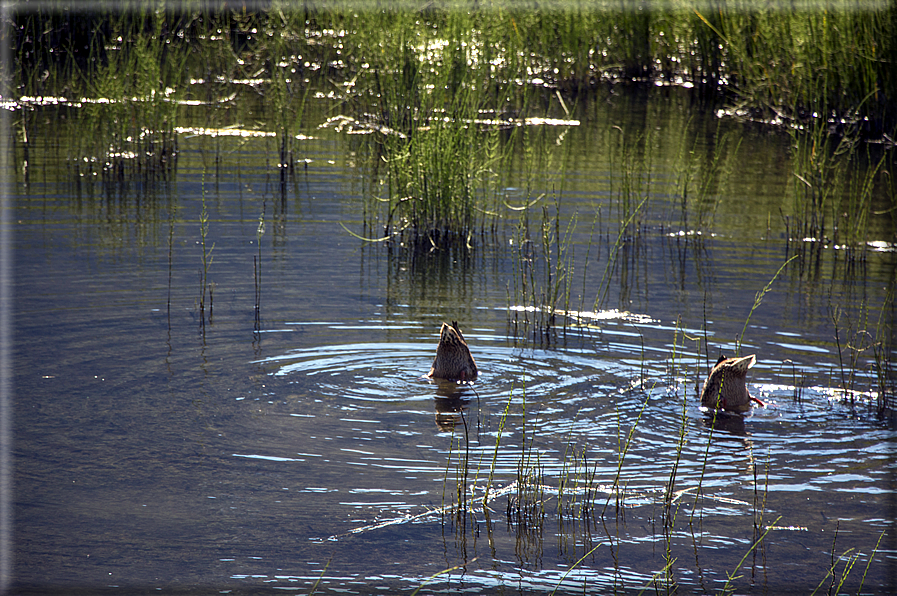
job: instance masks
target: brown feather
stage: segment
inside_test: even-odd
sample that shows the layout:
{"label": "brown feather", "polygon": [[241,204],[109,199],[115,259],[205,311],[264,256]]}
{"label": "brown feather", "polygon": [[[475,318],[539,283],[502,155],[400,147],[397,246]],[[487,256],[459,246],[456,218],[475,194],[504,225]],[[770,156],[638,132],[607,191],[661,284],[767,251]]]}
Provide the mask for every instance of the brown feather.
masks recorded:
{"label": "brown feather", "polygon": [[750,410],[752,400],[763,404],[750,396],[746,386],[746,376],[748,371],[756,362],[755,354],[739,358],[726,358],[721,355],[704,384],[701,396],[701,403],[704,407],[742,413]]}
{"label": "brown feather", "polygon": [[427,376],[433,378],[438,378],[453,381],[472,381],[476,379],[478,374],[478,369],[456,321],[452,321],[451,325],[443,323],[440,332],[440,338],[435,359],[431,369]]}

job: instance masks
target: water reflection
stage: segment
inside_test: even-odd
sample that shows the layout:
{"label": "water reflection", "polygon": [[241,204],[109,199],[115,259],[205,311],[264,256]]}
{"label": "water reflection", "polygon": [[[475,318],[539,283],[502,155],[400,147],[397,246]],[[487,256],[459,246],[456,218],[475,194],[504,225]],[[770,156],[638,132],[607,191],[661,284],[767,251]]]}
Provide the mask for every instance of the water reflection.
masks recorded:
{"label": "water reflection", "polygon": [[728,437],[724,434],[714,434],[713,437],[721,441],[726,440],[731,441],[737,437],[747,437],[749,434],[746,429],[744,416],[739,414],[732,414],[720,411],[718,412],[706,412],[702,418],[704,428],[711,429],[716,433],[720,431],[729,435]]}
{"label": "water reflection", "polygon": [[469,409],[469,405],[472,398],[477,397],[474,389],[467,385],[441,380],[433,381],[436,386],[434,405],[436,413],[435,418],[437,427],[444,432],[452,432],[460,425],[466,427],[465,412]]}

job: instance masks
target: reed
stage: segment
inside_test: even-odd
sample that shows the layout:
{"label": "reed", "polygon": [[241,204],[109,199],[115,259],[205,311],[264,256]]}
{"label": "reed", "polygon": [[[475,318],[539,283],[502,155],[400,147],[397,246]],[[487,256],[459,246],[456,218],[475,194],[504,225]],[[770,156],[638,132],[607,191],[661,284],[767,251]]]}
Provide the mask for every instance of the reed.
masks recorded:
{"label": "reed", "polygon": [[731,195],[731,178],[737,163],[741,141],[740,137],[736,139],[734,133],[723,131],[723,123],[719,122],[712,138],[712,149],[707,151],[698,146],[699,136],[692,138],[684,131],[679,133],[679,148],[676,159],[670,192],[680,203],[680,222],[681,230],[690,234],[696,232],[703,234],[712,230],[717,208],[723,198]]}
{"label": "reed", "polygon": [[269,100],[278,143],[278,166],[281,198],[285,198],[287,194],[287,178],[294,173],[298,150],[296,142],[299,137],[306,104],[311,87],[305,79],[304,60],[302,54],[307,48],[306,39],[296,34],[304,29],[303,13],[293,10],[284,10],[287,6],[275,1],[269,11],[264,14],[264,20],[260,25],[269,33],[255,50],[269,78],[266,87],[266,95]]}
{"label": "reed", "polygon": [[[736,566],[731,572],[727,572],[727,580],[723,587],[721,588],[720,593],[725,595],[733,593],[737,590],[731,585],[735,580],[740,579],[741,576],[737,575],[738,571],[744,564],[749,554],[755,550],[762,543],[771,528],[767,526],[759,538],[754,541]],[[781,518],[779,515],[770,526],[774,526]]]}
{"label": "reed", "polygon": [[641,219],[645,212],[651,193],[651,168],[649,152],[645,145],[651,142],[646,136],[640,133],[630,140],[621,128],[614,126],[614,130],[619,132],[617,145],[611,152],[611,167],[618,171],[620,181],[615,190],[612,177],[611,186],[611,193],[615,198],[617,228],[614,243],[610,248],[603,273],[597,289],[592,309],[597,311],[604,305],[607,299],[614,273],[618,266],[618,258],[622,249],[628,245],[638,242],[642,226]]}
{"label": "reed", "polygon": [[869,392],[875,398],[869,400],[880,417],[892,412],[896,403],[891,358],[893,335],[883,313],[893,307],[894,293],[892,288],[886,296],[879,310],[877,321],[872,325],[870,320],[873,314],[865,303],[861,307],[857,313],[850,313],[836,305],[829,305],[828,313],[831,320],[838,357],[839,384],[845,400],[854,405],[858,396],[863,395],[856,390],[857,378],[862,375],[864,360],[872,370]]}
{"label": "reed", "polygon": [[499,140],[502,129],[510,129],[510,138],[518,135],[516,122],[494,106],[500,98],[507,97],[510,84],[493,81],[489,66],[479,54],[481,43],[470,17],[460,12],[433,10],[423,25],[415,14],[398,11],[375,17],[375,21],[389,20],[379,32],[368,31],[365,37],[383,51],[364,56],[368,67],[359,72],[354,87],[359,102],[366,99],[364,116],[379,149],[371,154],[376,164],[385,163],[383,214],[374,212],[380,217],[384,236],[400,235],[414,245],[426,248],[446,247],[454,243],[469,245],[496,215],[495,207],[500,187],[498,183],[513,144]]}
{"label": "reed", "polygon": [[[544,505],[547,499],[545,495],[545,472],[539,452],[534,450],[535,431],[527,441],[526,422],[526,392],[524,386],[521,391],[521,444],[513,490],[507,502],[507,523],[515,529],[518,545],[537,545],[540,551],[543,540],[543,532],[546,513]],[[506,406],[505,416],[509,410]]]}
{"label": "reed", "polygon": [[862,593],[862,588],[865,581],[868,570],[880,546],[881,542],[885,535],[886,531],[887,530],[883,530],[880,534],[877,542],[871,553],[868,558],[866,566],[857,591],[858,594]]}
{"label": "reed", "polygon": [[313,595],[317,589],[327,570],[332,562],[332,556],[331,556],[313,585],[312,586],[309,592],[309,596]]}
{"label": "reed", "polygon": [[254,286],[255,292],[254,315],[254,325],[255,333],[259,334],[261,330],[260,314],[262,267],[261,241],[266,230],[265,221],[266,201],[263,201],[262,209],[260,214],[256,231],[256,235],[257,255],[253,255],[254,265]]}
{"label": "reed", "polygon": [[466,566],[474,563],[479,557],[475,557],[461,565],[459,565],[447,568],[432,575],[427,578],[421,583],[418,586],[411,594],[411,596],[416,596],[425,585],[438,577],[466,567]]}
{"label": "reed", "polygon": [[753,314],[759,307],[762,303],[763,298],[765,294],[771,291],[772,285],[785,268],[794,260],[799,256],[794,254],[780,267],[767,284],[755,296],[754,302],[746,318],[743,328],[736,341],[736,355],[740,355],[741,347],[747,327]]}
{"label": "reed", "polygon": [[[894,98],[896,82],[879,61],[895,54],[893,6],[886,3],[860,8],[847,4],[829,3],[823,11],[810,8],[786,12],[776,5],[761,9],[731,5],[719,11],[720,18],[711,20],[710,11],[696,14],[724,45],[725,68],[721,73],[733,85],[742,106],[779,118],[798,120],[816,114],[823,118],[871,119],[886,132],[894,126],[893,116],[885,115],[878,104],[886,97]],[[889,42],[881,45],[882,36],[888,36]]]}
{"label": "reed", "polygon": [[602,510],[602,515],[604,515],[609,505],[612,496],[616,496],[616,510],[618,515],[622,513],[622,495],[624,491],[620,489],[620,484],[623,464],[633,441],[636,430],[649,401],[649,397],[647,395],[635,419],[629,429],[624,440],[622,436],[622,422],[619,416],[619,410],[617,410],[618,419],[617,424],[617,444],[618,448],[616,473],[612,484],[613,488]]}
{"label": "reed", "polygon": [[499,447],[503,431],[509,414],[513,396],[513,386],[509,393],[507,403],[500,419],[493,456],[485,488],[483,500],[483,504],[484,510],[487,506],[490,492],[494,478],[495,468],[497,461]]}
{"label": "reed", "polygon": [[[252,60],[254,49],[269,42],[271,34],[283,32],[303,43],[303,65],[307,56],[329,74],[350,81],[363,70],[370,69],[376,56],[404,48],[376,42],[405,31],[408,39],[439,32],[441,39],[450,39],[456,32],[469,31],[480,63],[489,65],[489,73],[501,86],[519,72],[540,78],[575,93],[609,79],[639,79],[686,80],[717,93],[733,92],[740,107],[796,119],[815,112],[828,118],[832,113],[869,121],[878,130],[891,131],[895,116],[889,110],[897,85],[891,66],[897,53],[893,4],[884,2],[861,5],[841,1],[795,8],[774,3],[761,6],[745,2],[712,3],[699,6],[671,3],[628,4],[599,1],[565,2],[548,9],[534,3],[499,1],[484,5],[458,0],[421,7],[400,4],[385,8],[372,0],[345,4],[304,3],[300,6],[275,1],[258,11],[183,11],[174,6],[162,11],[171,31],[185,33],[171,43],[205,37],[224,42],[196,63],[218,68],[235,68],[234,53]],[[101,24],[111,15],[99,13],[80,25],[60,2],[42,5],[41,12],[25,11],[17,15],[16,49],[21,59],[17,78],[28,93],[59,86],[84,59],[73,42],[93,34],[111,38],[112,28]],[[62,77],[42,76],[50,68]],[[63,31],[73,31],[77,37],[67,39]],[[53,50],[63,47],[63,56]]]}
{"label": "reed", "polygon": [[562,228],[560,209],[560,198],[556,194],[553,209],[546,205],[542,207],[540,220],[536,231],[537,239],[533,240],[530,230],[529,207],[523,209],[512,240],[514,304],[509,300],[509,318],[512,318],[516,329],[522,312],[524,319],[524,335],[527,335],[527,328],[532,322],[533,339],[540,344],[548,343],[559,326],[566,332],[572,286],[575,254],[573,236],[576,230],[578,217],[574,213]]}
{"label": "reed", "polygon": [[891,177],[887,174],[888,155],[862,142],[860,126],[854,124],[844,127],[838,135],[832,135],[830,123],[815,117],[803,127],[791,129],[793,178],[788,190],[792,205],[790,215],[783,215],[789,241],[812,242],[822,246],[832,244],[843,246],[846,260],[866,251],[869,238],[870,222],[876,202],[890,191]]}
{"label": "reed", "polygon": [[[826,581],[830,578],[828,593],[842,593],[842,589],[855,565],[862,555],[862,552],[854,552],[855,548],[849,548],[836,557],[836,547],[840,522],[837,522],[831,546],[831,562],[827,573],[812,592],[811,596],[817,593]],[[882,531],[868,559],[856,594],[862,593],[862,589],[869,567],[877,552],[886,531]],[[842,568],[838,569],[839,563],[843,563]]]}
{"label": "reed", "polygon": [[[678,515],[682,502],[679,497],[684,493],[675,490],[677,477],[688,435],[688,405],[687,391],[682,398],[682,407],[680,412],[675,454],[670,470],[670,475],[664,490],[661,516],[664,550],[662,554],[665,564],[663,570],[655,575],[653,579],[656,588],[661,588],[668,593],[673,593],[676,589],[675,577],[672,572],[674,563],[677,559],[673,556],[673,535]],[[680,332],[680,320],[677,321],[674,333],[673,350],[671,354],[671,383],[676,383],[678,339]],[[687,336],[683,330],[682,334],[683,346]]]}
{"label": "reed", "polygon": [[201,257],[199,307],[201,327],[205,328],[206,320],[206,296],[208,293],[208,321],[211,322],[213,307],[213,285],[209,280],[209,271],[211,267],[213,259],[212,252],[214,248],[214,242],[209,247],[207,244],[209,229],[209,215],[206,203],[206,195],[205,182],[203,179],[202,188],[202,206],[199,218],[199,225]]}
{"label": "reed", "polygon": [[897,410],[897,381],[894,377],[893,371],[895,370],[893,358],[894,350],[894,332],[892,327],[886,323],[885,313],[888,308],[893,309],[895,298],[895,289],[890,287],[880,310],[875,329],[875,340],[871,343],[874,359],[875,376],[878,384],[876,402],[877,412],[880,417]]}
{"label": "reed", "polygon": [[[104,179],[122,184],[128,177],[152,181],[158,177],[169,179],[176,163],[177,141],[174,129],[177,119],[177,101],[183,88],[177,85],[178,72],[184,68],[185,52],[169,51],[165,44],[165,16],[163,11],[156,10],[135,15],[124,15],[112,20],[112,36],[120,40],[116,46],[105,46],[105,62],[93,61],[82,73],[81,87],[88,97],[109,103],[88,104],[88,118],[99,126],[94,141],[108,145],[92,147],[104,161]],[[91,46],[101,43],[103,39],[95,38]]]}
{"label": "reed", "polygon": [[[671,3],[631,7],[607,2],[568,2],[551,9],[505,1],[483,5],[459,1],[416,7],[401,5],[385,8],[372,2],[337,5],[273,3],[259,11],[183,11],[178,7],[90,14],[81,25],[64,14],[61,1],[34,12],[17,13],[15,81],[24,93],[39,94],[67,89],[112,103],[88,108],[106,146],[72,148],[76,157],[95,156],[107,181],[123,180],[131,168],[145,175],[168,177],[177,155],[178,99],[196,96],[189,81],[202,79],[209,103],[216,88],[234,89],[235,78],[262,77],[258,88],[272,107],[283,196],[299,150],[295,142],[313,77],[323,81],[369,132],[376,148],[370,157],[383,167],[383,191],[365,216],[378,221],[386,236],[398,234],[426,249],[450,243],[470,244],[501,215],[502,181],[520,138],[529,158],[537,159],[521,120],[530,113],[544,114],[549,96],[565,104],[605,80],[689,81],[716,95],[731,93],[738,111],[790,123],[794,132],[793,212],[785,216],[789,233],[859,246],[866,239],[872,206],[889,164],[867,146],[862,160],[850,158],[861,140],[891,133],[897,124],[892,106],[897,87],[890,64],[897,58],[896,7],[886,3],[861,7],[832,1],[822,10],[783,11],[777,4],[760,8],[735,2],[698,8]],[[651,171],[631,142],[623,152],[619,190],[620,243],[634,237]],[[699,227],[711,226],[717,194],[710,185],[730,167],[735,151],[724,153],[720,141],[700,180],[693,177],[697,164],[682,167],[680,179],[683,200],[696,197]]]}

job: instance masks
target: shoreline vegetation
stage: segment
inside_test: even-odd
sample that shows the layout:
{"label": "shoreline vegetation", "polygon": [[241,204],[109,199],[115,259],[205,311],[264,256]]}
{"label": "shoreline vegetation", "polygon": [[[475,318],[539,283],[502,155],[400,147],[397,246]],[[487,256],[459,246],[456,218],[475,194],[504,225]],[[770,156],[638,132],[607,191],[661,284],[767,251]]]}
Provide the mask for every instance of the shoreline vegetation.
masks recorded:
{"label": "shoreline vegetation", "polygon": [[[884,2],[810,2],[757,6],[744,2],[563,2],[547,10],[534,3],[502,2],[397,3],[384,10],[375,2],[301,3],[262,2],[222,7],[200,2],[91,4],[87,7],[60,0],[18,7],[5,31],[14,37],[14,71],[5,73],[17,98],[86,99],[99,128],[94,138],[113,139],[105,153],[145,156],[138,173],[164,176],[176,164],[178,105],[222,102],[248,90],[265,98],[277,118],[270,124],[278,138],[282,184],[299,161],[294,149],[310,88],[331,97],[346,117],[336,125],[377,133],[369,153],[374,172],[386,181],[371,214],[380,229],[366,225],[362,237],[377,239],[410,232],[421,247],[463,241],[494,227],[502,178],[516,146],[532,160],[556,158],[533,146],[532,122],[572,123],[571,109],[598,87],[615,84],[677,85],[690,89],[721,116],[751,120],[786,128],[793,137],[794,207],[782,216],[787,234],[851,245],[862,244],[874,194],[885,195],[892,219],[895,188],[887,173],[893,165],[897,120],[897,5]],[[835,211],[849,213],[850,224],[832,230]],[[29,129],[25,113],[20,124],[24,139]],[[106,169],[124,176],[124,163]]]}
{"label": "shoreline vegetation", "polygon": [[[466,69],[489,77],[498,91],[503,85],[527,83],[554,88],[571,97],[603,82],[657,82],[693,86],[728,99],[731,113],[771,122],[805,123],[821,118],[833,134],[855,125],[866,139],[878,141],[897,127],[897,116],[891,108],[897,99],[897,7],[885,1],[811,1],[791,3],[710,2],[686,3],[674,0],[655,2],[564,1],[546,9],[536,2],[391,2],[387,10],[374,1],[282,3],[264,2],[216,5],[191,1],[150,4],[135,2],[78,4],[60,0],[24,5],[11,16],[15,43],[15,89],[26,97],[90,92],[92,79],[116,60],[113,55],[133,55],[139,68],[150,66],[140,58],[156,58],[158,73],[134,73],[134,92],[147,82],[171,89],[197,79],[232,81],[252,71],[273,81],[284,71],[280,58],[288,58],[292,75],[331,77],[341,87],[366,75],[384,76],[383,68],[407,65],[409,58],[437,68],[454,94],[464,86]],[[415,73],[397,69],[386,72],[410,77]],[[507,94],[493,93],[493,100],[507,99]],[[157,74],[154,81],[142,75]]]}

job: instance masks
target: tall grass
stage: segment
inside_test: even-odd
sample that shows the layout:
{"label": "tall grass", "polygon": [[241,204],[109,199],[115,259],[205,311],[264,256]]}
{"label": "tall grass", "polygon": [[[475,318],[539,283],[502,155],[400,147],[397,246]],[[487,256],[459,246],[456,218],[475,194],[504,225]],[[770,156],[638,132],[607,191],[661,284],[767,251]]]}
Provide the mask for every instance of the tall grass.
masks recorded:
{"label": "tall grass", "polygon": [[[96,36],[91,41],[91,53],[94,58],[79,73],[79,87],[88,99],[85,116],[93,124],[95,133],[87,137],[91,146],[85,147],[86,154],[99,157],[104,165],[104,178],[122,182],[125,178],[150,179],[158,177],[169,178],[177,153],[177,140],[174,130],[176,123],[178,88],[175,81],[183,67],[185,53],[170,51],[164,42],[165,15],[161,10],[132,15],[123,15],[111,21],[111,41]],[[106,60],[97,59],[102,53]]]}
{"label": "tall grass", "polygon": [[[372,0],[342,4],[307,2],[299,6],[275,1],[261,10],[211,13],[178,5],[155,11],[166,21],[165,32],[183,32],[190,36],[218,37],[245,54],[277,33],[303,42],[303,65],[309,57],[330,73],[345,73],[347,82],[384,59],[399,60],[419,41],[439,37],[451,51],[443,74],[454,92],[464,75],[462,65],[481,67],[499,87],[520,74],[540,78],[573,93],[608,79],[654,78],[666,80],[685,80],[712,88],[721,83],[737,97],[741,106],[797,119],[815,112],[827,119],[833,113],[868,121],[877,130],[891,131],[897,117],[891,113],[897,81],[892,65],[897,55],[897,20],[893,3],[877,2],[858,4],[833,0],[794,7],[777,3],[721,2],[688,3],[672,2],[619,3],[606,0],[572,0],[553,7],[501,0],[484,5],[463,0],[418,6],[400,3],[387,7]],[[42,12],[18,12],[16,46],[21,64],[17,79],[27,94],[61,84],[84,59],[77,45],[94,34],[115,40],[115,32],[103,20],[120,12],[88,15],[88,20],[74,19],[59,6],[42,4]],[[211,68],[234,66],[230,56],[222,61],[209,61]],[[392,36],[397,43],[378,44]],[[46,71],[56,80],[47,82]]]}
{"label": "tall grass", "polygon": [[[742,107],[793,118],[812,112],[869,117],[878,130],[889,131],[897,122],[887,107],[894,101],[897,79],[891,67],[897,50],[893,4],[884,2],[862,5],[833,1],[792,9],[792,5],[710,1],[698,5],[676,2],[631,4],[597,0],[568,1],[546,9],[542,4],[499,1],[485,5],[459,1],[428,5],[422,9],[406,5],[384,10],[371,1],[326,11],[315,4],[316,30],[331,29],[362,38],[374,28],[406,27],[413,35],[426,28],[444,31],[455,14],[469,14],[468,23],[476,29],[479,51],[493,63],[492,75],[498,80],[508,80],[523,67],[530,77],[538,77],[574,94],[607,79],[655,78],[674,81],[683,80],[714,89],[723,84]],[[369,57],[374,53],[349,39],[344,43],[350,58]]]}
{"label": "tall grass", "polygon": [[868,240],[870,219],[875,209],[873,201],[877,187],[889,185],[891,181],[887,168],[889,156],[886,151],[880,151],[862,143],[857,126],[846,127],[839,136],[831,135],[827,123],[817,118],[802,127],[791,130],[793,178],[789,190],[792,204],[791,214],[784,216],[787,235],[792,240],[841,245],[848,249],[845,254],[852,256],[863,251]]}
{"label": "tall grass", "polygon": [[549,341],[554,330],[561,326],[566,329],[570,304],[574,264],[574,248],[572,237],[577,225],[577,217],[574,213],[564,225],[560,212],[560,201],[557,195],[553,206],[542,205],[541,216],[536,229],[536,240],[532,238],[528,208],[521,214],[512,243],[513,263],[513,305],[509,294],[509,315],[517,328],[522,315],[525,336],[529,325],[532,325],[533,338],[541,343]]}
{"label": "tall grass", "polygon": [[871,352],[870,370],[873,381],[868,392],[873,398],[869,400],[879,416],[883,416],[897,405],[897,386],[893,374],[893,331],[886,321],[885,314],[894,305],[894,290],[890,289],[880,308],[877,318],[865,302],[857,313],[850,313],[835,305],[829,305],[829,316],[833,324],[835,344],[838,354],[838,378],[844,401],[855,404],[858,394],[856,384],[861,371],[861,358],[866,357]]}
{"label": "tall grass", "polygon": [[498,83],[490,78],[490,64],[483,61],[475,27],[469,15],[458,12],[430,15],[432,20],[424,23],[412,12],[391,11],[368,16],[382,25],[358,35],[382,51],[365,55],[364,67],[356,74],[353,85],[356,101],[366,101],[364,116],[375,131],[379,149],[372,157],[385,165],[385,189],[380,216],[384,236],[397,235],[407,231],[413,243],[428,249],[457,242],[470,245],[475,234],[484,229],[494,215],[500,187],[497,183],[512,146],[498,138],[508,128],[512,137],[518,134],[516,123],[495,107],[498,99],[508,97],[509,82]]}
{"label": "tall grass", "polygon": [[646,206],[652,195],[651,188],[651,173],[649,151],[646,147],[647,140],[641,133],[634,139],[627,139],[624,130],[614,127],[619,133],[619,148],[613,153],[612,163],[619,164],[616,168],[619,173],[620,181],[616,190],[611,189],[616,198],[617,216],[616,221],[617,227],[615,240],[610,250],[592,308],[596,311],[606,302],[614,272],[618,266],[618,257],[622,249],[628,244],[632,244],[638,241],[642,218],[646,210]]}
{"label": "tall grass", "polygon": [[[206,305],[208,304],[208,322],[211,323],[213,310],[213,297],[214,285],[209,280],[209,274],[213,259],[214,242],[208,245],[209,227],[209,215],[206,203],[206,188],[203,180],[201,211],[199,217],[199,227],[201,255],[201,265],[199,280],[200,285],[199,300],[199,309],[201,325],[205,329],[206,317]],[[205,298],[208,294],[208,303]]]}

